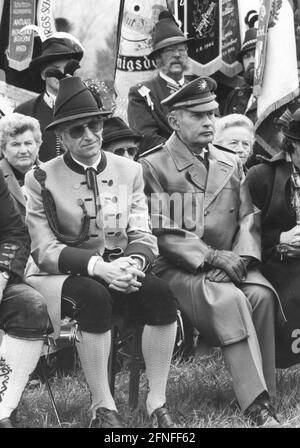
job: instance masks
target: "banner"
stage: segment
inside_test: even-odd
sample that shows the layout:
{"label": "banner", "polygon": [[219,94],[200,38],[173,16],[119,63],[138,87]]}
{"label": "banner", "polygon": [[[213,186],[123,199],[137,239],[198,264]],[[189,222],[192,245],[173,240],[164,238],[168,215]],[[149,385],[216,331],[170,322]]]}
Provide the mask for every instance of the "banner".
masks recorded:
{"label": "banner", "polygon": [[253,92],[255,96],[259,96],[261,92],[263,80],[266,59],[266,55],[269,25],[271,9],[272,2],[264,2],[261,6],[258,20],[257,39],[255,59],[255,66],[254,81]]}
{"label": "banner", "polygon": [[20,71],[27,69],[31,60],[33,49],[34,38],[33,34],[29,30],[21,35],[20,31],[25,25],[34,24],[35,16],[36,0],[25,0],[27,1],[10,0],[10,16],[9,39],[9,43],[7,51],[7,57],[10,68]]}
{"label": "banner", "polygon": [[53,7],[53,0],[38,0],[37,13],[37,24],[43,31],[46,38],[52,37],[50,36],[56,32],[55,20],[54,18]]}
{"label": "banner", "polygon": [[238,0],[222,0],[222,61],[221,72],[229,77],[233,77],[242,71],[242,65],[237,60],[237,55],[241,47],[241,36],[239,12],[239,7]]}
{"label": "banner", "polygon": [[121,117],[127,122],[127,113],[128,93],[130,88],[135,85],[148,79],[151,74],[155,69],[154,61],[149,58],[152,48],[152,30],[162,10],[167,8],[167,4],[166,0],[126,0],[121,3],[121,9],[119,19],[119,43],[117,51],[116,71],[115,76],[116,108],[113,115]]}
{"label": "banner", "polygon": [[[258,120],[256,124],[256,136],[257,140],[268,152],[272,153],[272,141],[266,131],[266,123],[271,113],[275,111],[298,96],[299,92],[299,85],[297,65],[297,58],[293,6],[292,1],[288,0],[272,0],[271,5],[267,35],[264,69],[262,74],[258,73],[262,78],[261,88],[257,100],[257,110]],[[256,71],[264,63],[260,60],[265,56],[261,46],[257,49],[256,62]],[[260,16],[264,17],[268,8],[269,0],[262,0],[260,12]],[[259,33],[263,34],[264,30],[259,30]],[[259,20],[261,27],[263,21]]]}
{"label": "banner", "polygon": [[186,36],[195,38],[195,41],[191,44],[189,49],[190,65],[190,71],[196,75],[211,75],[222,67],[222,9],[221,0],[194,0],[192,1],[182,0],[180,1],[175,1],[174,6],[175,18],[182,23],[182,29]]}

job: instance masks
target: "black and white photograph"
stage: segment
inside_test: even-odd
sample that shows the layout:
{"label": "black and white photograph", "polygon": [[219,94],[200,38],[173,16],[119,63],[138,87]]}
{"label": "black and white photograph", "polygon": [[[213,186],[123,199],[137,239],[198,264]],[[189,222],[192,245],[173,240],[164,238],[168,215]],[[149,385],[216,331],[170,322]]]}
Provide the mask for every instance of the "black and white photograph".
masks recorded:
{"label": "black and white photograph", "polygon": [[136,446],[151,443],[200,443],[203,429],[300,429],[300,0],[0,0],[0,429],[101,429],[99,442]]}

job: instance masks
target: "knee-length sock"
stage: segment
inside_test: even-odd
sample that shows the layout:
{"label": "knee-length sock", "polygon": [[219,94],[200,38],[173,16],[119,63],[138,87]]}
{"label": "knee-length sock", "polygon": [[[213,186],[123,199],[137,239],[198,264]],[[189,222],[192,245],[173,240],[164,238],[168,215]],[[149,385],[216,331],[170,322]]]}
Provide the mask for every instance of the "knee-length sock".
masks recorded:
{"label": "knee-length sock", "polygon": [[146,372],[149,385],[149,391],[146,404],[148,414],[151,415],[153,411],[165,404],[166,400],[166,386],[175,342],[177,327],[177,321],[171,324],[162,326],[145,326],[142,337],[142,351],[146,366]]}
{"label": "knee-length sock", "polygon": [[17,407],[29,378],[29,376],[35,368],[40,357],[44,341],[42,340],[32,340],[15,338],[5,333],[0,346],[0,419],[8,418]]}
{"label": "knee-length sock", "polygon": [[116,410],[115,402],[110,391],[108,379],[108,362],[111,344],[111,331],[99,334],[84,332],[78,332],[79,341],[76,345],[83,371],[91,393],[92,401],[92,411],[94,417],[97,407],[104,407],[111,410]]}

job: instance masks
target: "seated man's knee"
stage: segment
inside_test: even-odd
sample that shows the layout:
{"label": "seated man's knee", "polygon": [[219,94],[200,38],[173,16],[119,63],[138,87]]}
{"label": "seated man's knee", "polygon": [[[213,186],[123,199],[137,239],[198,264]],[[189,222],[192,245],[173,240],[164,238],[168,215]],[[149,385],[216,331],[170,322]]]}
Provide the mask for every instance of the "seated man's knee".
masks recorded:
{"label": "seated man's knee", "polygon": [[68,279],[69,283],[64,285],[63,292],[68,296],[76,299],[75,312],[73,317],[78,320],[80,329],[88,332],[99,333],[107,331],[111,327],[112,309],[112,298],[105,286],[93,279],[85,277],[77,277]]}
{"label": "seated man's knee", "polygon": [[41,338],[50,332],[50,324],[46,302],[43,296],[38,292],[27,284],[22,283],[20,284],[9,286],[4,308],[4,328],[7,333],[23,338],[24,337],[33,338]]}
{"label": "seated man's knee", "polygon": [[143,299],[145,320],[148,325],[166,325],[175,322],[177,317],[177,302],[167,282],[157,277],[151,275],[146,289],[141,293],[146,296]]}
{"label": "seated man's knee", "polygon": [[247,288],[244,292],[251,304],[252,308],[258,307],[270,308],[274,308],[276,301],[276,297],[274,292],[269,288],[265,286],[261,285],[249,285]]}

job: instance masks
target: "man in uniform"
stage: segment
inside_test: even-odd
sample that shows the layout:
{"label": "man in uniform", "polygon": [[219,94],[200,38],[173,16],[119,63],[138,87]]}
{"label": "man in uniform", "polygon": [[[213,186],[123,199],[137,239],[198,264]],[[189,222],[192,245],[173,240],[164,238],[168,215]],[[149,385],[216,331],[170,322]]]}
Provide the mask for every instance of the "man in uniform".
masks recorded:
{"label": "man in uniform", "polygon": [[59,86],[58,80],[53,76],[48,76],[48,73],[59,70],[63,73],[67,66],[71,75],[79,66],[79,62],[83,56],[83,48],[77,39],[71,35],[66,33],[56,33],[55,35],[45,40],[42,45],[42,54],[32,60],[29,69],[34,77],[40,76],[45,84],[45,90],[38,97],[21,104],[14,110],[16,112],[36,118],[39,122],[41,127],[43,140],[39,153],[39,159],[43,162],[47,161],[62,153],[61,145],[54,132],[45,131],[46,127],[52,122],[53,116],[53,110]]}
{"label": "man in uniform", "polygon": [[16,209],[1,171],[0,172],[0,328],[5,332],[0,344],[0,428],[13,428],[15,424],[13,416],[21,397],[30,375],[37,365],[49,327],[49,320],[45,301],[41,295],[23,282],[24,269],[30,252],[30,241],[27,229]]}
{"label": "man in uniform", "polygon": [[54,120],[47,128],[55,130],[66,151],[64,156],[60,156],[38,167],[26,176],[25,182],[28,199],[27,221],[32,241],[32,256],[35,262],[29,266],[27,281],[44,294],[48,304],[49,313],[57,336],[61,317],[68,316],[78,321],[79,328],[77,349],[92,397],[92,416],[91,427],[115,428],[124,426],[110,391],[107,372],[111,341],[112,312],[119,314],[128,313],[145,324],[142,336],[142,347],[149,384],[149,391],[146,402],[148,414],[159,427],[175,427],[165,405],[165,391],[176,334],[176,302],[167,284],[160,279],[148,273],[157,255],[156,239],[150,231],[148,211],[143,190],[144,185],[141,165],[137,163],[109,152],[101,151],[103,118],[111,113],[100,109],[90,90],[78,77],[68,77],[61,80],[55,107]]}
{"label": "man in uniform", "polygon": [[159,20],[156,24],[153,31],[153,50],[150,56],[154,59],[157,66],[158,72],[154,78],[144,83],[131,88],[129,92],[128,113],[128,119],[130,128],[142,137],[140,144],[140,153],[163,143],[169,138],[172,133],[167,117],[169,110],[166,104],[161,104],[161,101],[182,87],[187,82],[183,72],[187,69],[188,60],[187,45],[188,40],[176,24],[172,15],[168,11],[164,11],[159,15]]}
{"label": "man in uniform", "polygon": [[156,273],[169,282],[181,308],[202,337],[215,346],[221,347],[233,381],[233,385],[241,410],[259,426],[274,427],[279,425],[275,413],[270,404],[270,398],[275,392],[274,314],[276,297],[271,285],[266,281],[257,269],[260,259],[260,238],[257,217],[243,179],[242,167],[237,155],[212,145],[214,134],[214,112],[218,107],[215,94],[216,82],[208,77],[203,77],[193,81],[162,102],[170,108],[169,122],[174,132],[163,148],[150,151],[139,159],[144,169],[145,191],[148,196],[154,235],[158,236],[158,244],[161,256],[156,263]]}

